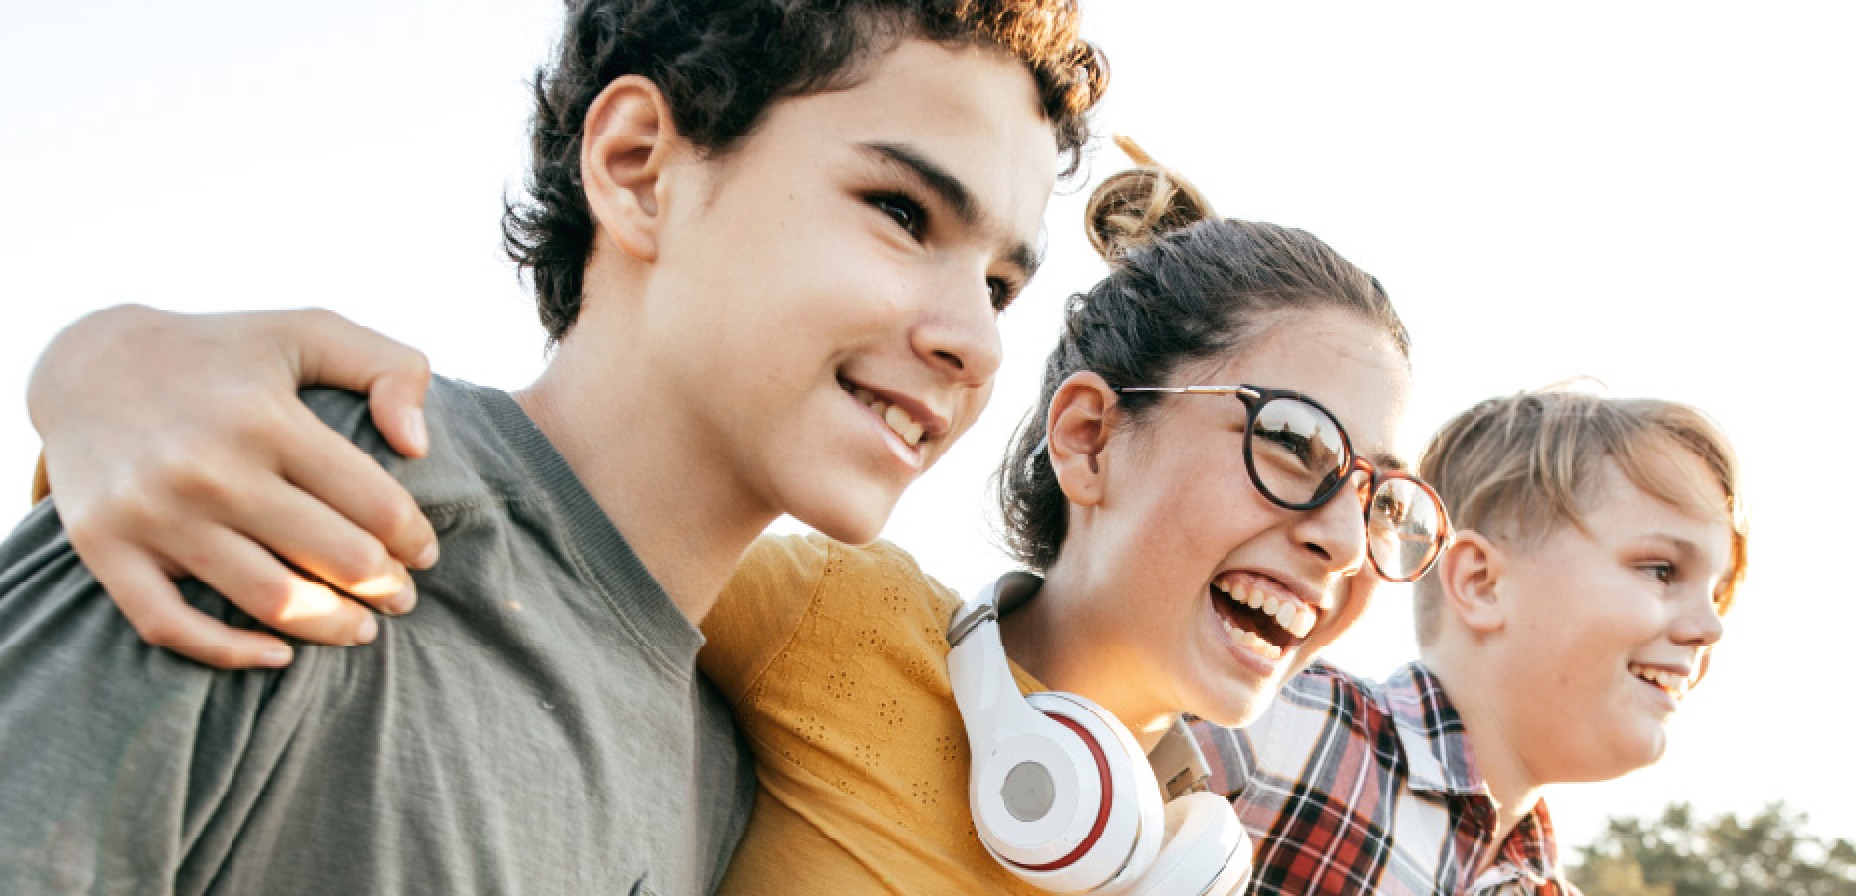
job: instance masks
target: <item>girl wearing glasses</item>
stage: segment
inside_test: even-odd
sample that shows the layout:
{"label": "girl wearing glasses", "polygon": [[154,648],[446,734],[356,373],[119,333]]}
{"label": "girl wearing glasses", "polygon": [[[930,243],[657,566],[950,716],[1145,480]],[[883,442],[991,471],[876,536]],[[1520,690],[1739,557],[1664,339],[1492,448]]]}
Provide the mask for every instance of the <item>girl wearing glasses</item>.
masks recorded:
{"label": "girl wearing glasses", "polygon": [[[1060,342],[1046,363],[1040,398],[999,469],[1000,498],[1009,546],[1031,572],[966,605],[889,544],[852,548],[818,537],[762,538],[704,623],[703,671],[727,694],[755,754],[761,793],[722,893],[1231,892],[1249,866],[1249,846],[1220,819],[1159,808],[1160,794],[1191,790],[1199,776],[1164,769],[1156,782],[1136,760],[1132,784],[1090,764],[1178,749],[1183,715],[1235,727],[1258,716],[1286,681],[1360,617],[1376,580],[1415,580],[1435,558],[1449,531],[1441,502],[1390,453],[1409,390],[1408,336],[1379,283],[1304,231],[1213,217],[1202,196],[1151,164],[1111,179],[1092,198],[1087,227],[1111,274],[1070,301]],[[982,706],[1012,690],[1066,692],[1091,707],[1052,730],[1075,729],[1082,773],[1060,758],[990,766],[1057,709]],[[950,677],[950,620],[956,665],[996,666],[1006,685],[963,694]],[[1062,809],[1081,820],[1035,843],[1038,828]],[[1173,848],[1193,836],[1216,844],[1194,851]],[[1185,891],[1168,874],[1200,874]]]}

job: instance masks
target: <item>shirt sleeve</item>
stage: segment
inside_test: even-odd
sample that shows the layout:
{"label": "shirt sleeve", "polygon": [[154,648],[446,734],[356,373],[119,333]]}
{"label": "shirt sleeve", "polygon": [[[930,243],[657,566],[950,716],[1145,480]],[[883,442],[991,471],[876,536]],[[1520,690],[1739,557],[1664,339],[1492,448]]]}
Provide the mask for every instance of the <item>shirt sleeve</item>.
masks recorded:
{"label": "shirt sleeve", "polygon": [[[0,547],[0,808],[0,893],[87,892],[185,893],[203,889],[218,861],[219,832],[239,824],[239,816],[297,721],[272,700],[281,676],[315,674],[302,660],[288,672],[213,670],[144,643],[69,547],[51,504],[36,508]],[[182,591],[195,607],[236,624],[245,621],[228,604],[198,583],[185,583]]]}
{"label": "shirt sleeve", "polygon": [[751,547],[700,628],[706,640],[697,660],[701,669],[733,705],[738,705],[745,693],[791,639],[817,593],[831,554],[832,542],[819,536],[762,536]]}

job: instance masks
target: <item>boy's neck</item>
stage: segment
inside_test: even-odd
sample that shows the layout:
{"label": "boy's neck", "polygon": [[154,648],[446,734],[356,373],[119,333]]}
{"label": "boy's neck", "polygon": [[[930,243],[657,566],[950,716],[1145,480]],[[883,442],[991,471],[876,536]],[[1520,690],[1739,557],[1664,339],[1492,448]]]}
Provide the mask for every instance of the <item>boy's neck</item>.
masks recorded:
{"label": "boy's neck", "polygon": [[[1473,758],[1495,805],[1496,825],[1492,842],[1497,849],[1519,822],[1535,809],[1540,799],[1543,785],[1528,768],[1523,754],[1506,726],[1506,712],[1512,708],[1512,696],[1502,694],[1499,687],[1491,687],[1491,675],[1476,673],[1477,664],[1441,646],[1421,651],[1425,667],[1439,680],[1448,699],[1460,717]],[[1493,863],[1498,850],[1493,848],[1478,859],[1477,874]]]}
{"label": "boy's neck", "polygon": [[693,625],[701,623],[751,543],[778,514],[747,499],[732,471],[712,456],[681,422],[687,419],[662,391],[649,388],[645,375],[632,379],[613,375],[612,352],[596,364],[564,343],[543,375],[528,389],[514,395],[518,403],[555,447],[649,572]]}

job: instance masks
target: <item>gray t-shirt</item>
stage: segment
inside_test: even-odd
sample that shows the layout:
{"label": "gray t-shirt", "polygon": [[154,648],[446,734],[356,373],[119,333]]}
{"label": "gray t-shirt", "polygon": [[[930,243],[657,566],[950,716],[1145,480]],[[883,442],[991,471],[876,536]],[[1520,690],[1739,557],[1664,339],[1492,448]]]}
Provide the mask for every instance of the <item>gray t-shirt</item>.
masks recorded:
{"label": "gray t-shirt", "polygon": [[[433,520],[443,549],[439,566],[416,577],[422,602],[407,618],[383,619],[377,643],[363,648],[302,647],[288,670],[222,672],[143,644],[72,551],[47,501],[0,547],[0,893],[695,894],[713,891],[746,821],[754,793],[750,761],[722,699],[694,667],[701,636],[671,602],[542,434],[505,393],[439,379],[426,403],[434,449],[423,461],[399,460],[370,426],[362,398],[316,389],[304,398],[328,422],[386,463]],[[182,587],[193,604],[235,624],[252,623],[211,590],[191,581]]]}

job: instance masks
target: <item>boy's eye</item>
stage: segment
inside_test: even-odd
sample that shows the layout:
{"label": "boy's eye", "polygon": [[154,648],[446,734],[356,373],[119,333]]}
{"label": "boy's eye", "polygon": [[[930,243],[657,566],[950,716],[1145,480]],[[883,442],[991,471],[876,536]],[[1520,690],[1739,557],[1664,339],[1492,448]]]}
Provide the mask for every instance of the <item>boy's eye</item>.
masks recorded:
{"label": "boy's eye", "polygon": [[919,239],[926,230],[927,214],[921,205],[905,195],[888,193],[872,195],[867,201],[874,207],[887,216],[912,237]]}
{"label": "boy's eye", "polygon": [[1011,282],[1002,278],[988,278],[987,283],[991,298],[992,307],[997,312],[1002,312],[1016,297],[1019,289]]}
{"label": "boy's eye", "polygon": [[1668,584],[1676,578],[1676,569],[1673,564],[1665,563],[1649,563],[1639,568],[1661,583]]}

